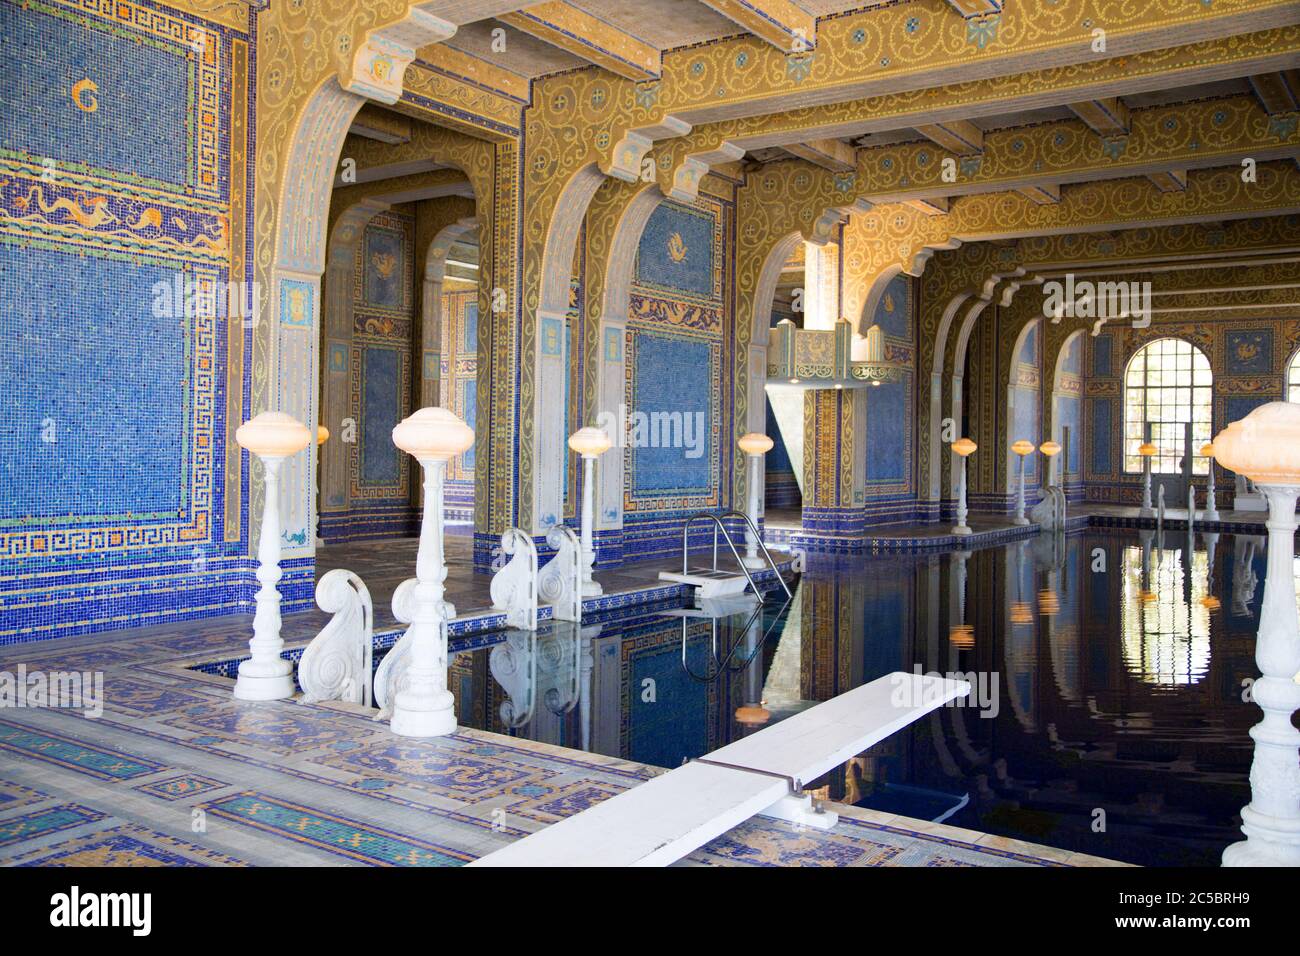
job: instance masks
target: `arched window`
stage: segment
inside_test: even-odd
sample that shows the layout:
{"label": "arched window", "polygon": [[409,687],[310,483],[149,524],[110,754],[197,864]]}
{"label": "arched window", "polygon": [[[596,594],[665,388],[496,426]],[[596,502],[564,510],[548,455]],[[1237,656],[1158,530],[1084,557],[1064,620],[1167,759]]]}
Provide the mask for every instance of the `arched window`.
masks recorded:
{"label": "arched window", "polygon": [[1152,442],[1159,451],[1152,459],[1152,473],[1178,474],[1184,451],[1184,423],[1192,422],[1193,474],[1207,474],[1207,461],[1199,455],[1199,449],[1211,441],[1212,374],[1208,360],[1202,352],[1189,342],[1167,338],[1151,342],[1137,352],[1128,365],[1125,381],[1125,432],[1124,465],[1126,473],[1142,472],[1142,460],[1138,450],[1144,439],[1144,425],[1150,422]]}
{"label": "arched window", "polygon": [[1288,402],[1300,402],[1300,351],[1296,351],[1288,365],[1286,375],[1286,394]]}

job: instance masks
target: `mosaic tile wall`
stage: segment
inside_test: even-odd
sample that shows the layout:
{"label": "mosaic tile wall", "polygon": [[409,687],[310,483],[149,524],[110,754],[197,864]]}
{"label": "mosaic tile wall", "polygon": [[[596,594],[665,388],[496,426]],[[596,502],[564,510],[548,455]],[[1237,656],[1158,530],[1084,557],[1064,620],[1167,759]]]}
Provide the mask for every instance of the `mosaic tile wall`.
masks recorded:
{"label": "mosaic tile wall", "polygon": [[[249,347],[257,290],[249,287],[256,25],[250,10],[247,30],[235,30],[195,15],[131,0],[105,4],[0,1],[0,55],[8,65],[0,135],[0,453],[7,465],[0,508],[0,645],[86,632],[128,619],[141,624],[247,607],[255,583],[248,551],[248,471],[232,438],[248,403]],[[287,562],[283,588],[288,609],[310,598],[310,562]]]}
{"label": "mosaic tile wall", "polygon": [[[1014,384],[1011,391],[1013,406],[1010,418],[1011,441],[1026,439],[1038,447],[1042,440],[1040,395],[1042,384],[1041,321],[1035,321],[1026,330],[1012,370]],[[1040,455],[1032,454],[1024,459],[1026,486],[1038,484]],[[1007,466],[1011,474],[1018,475],[1019,464],[1014,453],[1007,452]]]}
{"label": "mosaic tile wall", "polygon": [[392,428],[412,411],[413,342],[415,309],[414,254],[415,215],[410,206],[397,206],[370,219],[356,248],[353,278],[353,334],[351,347],[348,407],[352,434],[336,436],[348,443],[349,509],[321,514],[320,535],[328,543],[416,533],[417,515],[412,503],[412,467],[392,442]]}
{"label": "mosaic tile wall", "polygon": [[[477,361],[478,293],[476,284],[447,279],[443,284],[441,311],[444,320],[440,364],[440,405],[451,409],[472,427],[476,421],[477,397]],[[475,449],[472,445],[470,450],[450,461],[444,495],[444,512],[450,519],[473,521]]]}
{"label": "mosaic tile wall", "polygon": [[627,374],[625,400],[629,414],[642,412],[650,417],[644,441],[630,440],[624,456],[624,548],[638,541],[641,553],[658,546],[675,550],[681,519],[688,512],[719,509],[723,504],[722,477],[733,464],[727,424],[732,415],[731,379],[733,327],[732,289],[734,206],[728,201],[704,195],[690,207],[665,200],[650,216],[639,246],[629,304],[625,348]]}
{"label": "mosaic tile wall", "polygon": [[1069,439],[1064,468],[1068,486],[1081,480],[1083,455],[1084,435],[1082,430],[1083,414],[1082,398],[1083,390],[1083,367],[1084,335],[1079,335],[1069,340],[1059,360],[1056,388],[1056,412],[1064,433],[1064,429],[1069,429]]}
{"label": "mosaic tile wall", "polygon": [[[1287,364],[1300,347],[1300,323],[1282,318],[1221,319],[1202,319],[1195,322],[1162,322],[1157,319],[1146,330],[1112,325],[1096,337],[1086,336],[1083,429],[1086,439],[1083,449],[1086,499],[1097,502],[1137,504],[1141,501],[1141,475],[1124,473],[1121,443],[1124,426],[1123,379],[1127,363],[1142,346],[1158,338],[1171,337],[1191,342],[1207,356],[1213,373],[1212,433],[1216,433],[1260,405],[1284,399]],[[1233,475],[1220,468],[1216,473],[1217,502],[1221,508],[1232,503]],[[1204,499],[1204,476],[1193,479]]]}
{"label": "mosaic tile wall", "polygon": [[879,325],[885,337],[886,359],[902,368],[900,380],[867,389],[864,446],[867,450],[865,480],[865,518],[868,525],[909,520],[915,515],[915,492],[914,457],[916,418],[915,370],[916,354],[915,301],[917,280],[900,274],[890,281],[877,307],[873,322]]}

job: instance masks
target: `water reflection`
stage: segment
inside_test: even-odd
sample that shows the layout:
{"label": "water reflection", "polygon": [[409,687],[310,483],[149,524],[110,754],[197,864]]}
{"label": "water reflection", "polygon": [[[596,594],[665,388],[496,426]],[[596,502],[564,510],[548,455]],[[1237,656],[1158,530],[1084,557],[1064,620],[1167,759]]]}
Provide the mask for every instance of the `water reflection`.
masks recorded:
{"label": "water reflection", "polygon": [[1174,547],[1162,547],[1154,542],[1155,532],[1142,531],[1140,546],[1123,548],[1123,595],[1121,619],[1124,664],[1136,678],[1157,685],[1186,685],[1198,682],[1208,673],[1210,658],[1210,607],[1205,600],[1209,582],[1208,551],[1196,549],[1193,539],[1185,538]]}
{"label": "water reflection", "polygon": [[552,623],[536,634],[511,633],[493,646],[457,652],[449,674],[462,722],[502,733],[670,768],[893,670],[958,673],[979,682],[978,707],[944,708],[847,763],[813,788],[833,799],[1140,863],[1216,863],[1223,846],[1239,837],[1237,811],[1248,801],[1249,735],[1259,712],[1241,698],[1243,683],[1256,675],[1253,653],[1264,558],[1261,538],[1211,535],[1092,534],[1042,537],[971,553],[812,560],[789,605],[712,619],[649,610],[582,626]]}

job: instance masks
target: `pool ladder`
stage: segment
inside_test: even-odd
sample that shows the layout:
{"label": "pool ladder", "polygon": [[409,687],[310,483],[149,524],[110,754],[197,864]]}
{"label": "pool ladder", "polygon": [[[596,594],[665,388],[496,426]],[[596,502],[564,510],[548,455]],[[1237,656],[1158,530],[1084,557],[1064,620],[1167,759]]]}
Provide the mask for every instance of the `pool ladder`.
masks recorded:
{"label": "pool ladder", "polygon": [[[738,511],[728,511],[720,515],[710,512],[697,512],[686,520],[682,531],[683,563],[681,572],[660,572],[659,579],[694,585],[697,589],[698,597],[706,599],[741,594],[747,585],[761,601],[762,594],[723,522],[723,518],[740,518],[753,536],[769,568],[785,593],[787,599],[791,598],[791,592],[756,527],[747,515]],[[698,520],[711,521],[714,525],[711,568],[691,569],[689,535],[691,526]],[[724,539],[743,575],[721,570],[718,566],[719,533]]]}

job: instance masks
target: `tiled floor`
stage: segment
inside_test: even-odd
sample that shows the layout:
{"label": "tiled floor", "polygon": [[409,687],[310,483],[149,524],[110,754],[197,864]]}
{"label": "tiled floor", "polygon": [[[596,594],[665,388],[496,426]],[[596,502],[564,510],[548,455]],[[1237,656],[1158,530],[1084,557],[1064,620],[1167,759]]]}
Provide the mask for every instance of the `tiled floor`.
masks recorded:
{"label": "tiled floor", "polygon": [[[7,671],[101,670],[105,680],[105,712],[95,720],[67,710],[16,708],[0,712],[0,862],[12,865],[214,865],[335,864],[419,866],[459,865],[649,778],[659,770],[626,761],[465,729],[449,737],[424,742],[400,738],[350,705],[235,702],[227,680],[186,669],[184,663],[243,648],[249,636],[248,620],[227,619],[4,648],[0,668]],[[757,817],[689,856],[687,865],[945,866],[1090,864],[1106,862],[952,828],[846,808],[832,832],[800,831],[778,821]]]}

